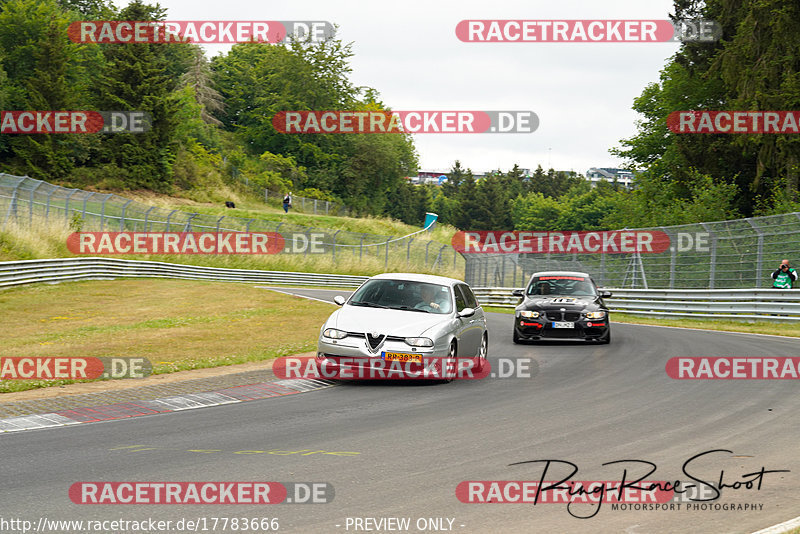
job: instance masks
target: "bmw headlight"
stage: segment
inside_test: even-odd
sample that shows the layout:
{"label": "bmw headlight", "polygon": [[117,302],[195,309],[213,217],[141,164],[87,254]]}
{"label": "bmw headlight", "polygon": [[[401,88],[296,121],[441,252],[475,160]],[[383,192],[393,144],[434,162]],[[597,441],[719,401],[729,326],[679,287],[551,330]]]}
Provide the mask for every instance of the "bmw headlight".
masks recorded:
{"label": "bmw headlight", "polygon": [[519,316],[526,318],[538,318],[540,315],[540,313],[536,311],[521,311]]}
{"label": "bmw headlight", "polygon": [[332,328],[324,329],[323,337],[334,339],[342,339],[348,336],[347,332]]}
{"label": "bmw headlight", "polygon": [[429,338],[423,337],[409,337],[404,339],[405,343],[411,346],[430,347],[434,345],[433,341]]}
{"label": "bmw headlight", "polygon": [[601,319],[605,318],[606,314],[606,312],[602,311],[597,311],[595,312],[587,312],[585,315],[587,319]]}

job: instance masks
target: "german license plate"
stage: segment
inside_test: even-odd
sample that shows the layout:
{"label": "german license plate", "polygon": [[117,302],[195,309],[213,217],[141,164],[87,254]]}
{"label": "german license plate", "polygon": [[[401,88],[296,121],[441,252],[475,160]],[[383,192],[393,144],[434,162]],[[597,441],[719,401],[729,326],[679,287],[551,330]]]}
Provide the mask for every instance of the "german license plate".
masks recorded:
{"label": "german license plate", "polygon": [[383,360],[390,361],[411,362],[422,363],[422,355],[420,354],[399,353],[387,352],[382,352],[381,356]]}
{"label": "german license plate", "polygon": [[552,325],[553,328],[566,329],[570,329],[574,328],[574,322],[553,322]]}

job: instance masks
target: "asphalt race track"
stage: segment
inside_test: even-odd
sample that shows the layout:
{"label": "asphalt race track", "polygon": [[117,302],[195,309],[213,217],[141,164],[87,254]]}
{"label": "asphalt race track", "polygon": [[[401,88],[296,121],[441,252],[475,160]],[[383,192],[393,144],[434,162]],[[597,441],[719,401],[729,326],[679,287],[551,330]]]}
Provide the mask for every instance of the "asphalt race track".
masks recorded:
{"label": "asphalt race track", "polygon": [[[417,519],[444,518],[453,520],[451,531],[465,533],[515,532],[748,533],[800,516],[796,492],[800,486],[800,397],[796,380],[677,381],[666,376],[665,363],[672,356],[800,356],[800,339],[615,324],[610,346],[560,342],[524,346],[511,344],[511,315],[489,313],[490,333],[489,359],[531,357],[538,362],[538,373],[531,378],[462,380],[447,384],[395,382],[351,383],[299,395],[102,423],[0,435],[0,517],[29,519],[191,519],[219,517],[278,518],[281,532],[314,533],[357,532],[353,518],[411,518],[410,532],[433,531],[417,529]],[[686,503],[674,510],[614,510],[609,502],[595,510],[592,505],[540,504],[468,504],[457,501],[454,488],[462,481],[539,480],[544,464],[519,462],[548,459],[570,461],[580,467],[573,480],[620,480],[624,465],[601,465],[618,460],[647,460],[657,465],[657,471],[646,480],[688,480],[681,467],[693,456],[718,448],[734,452],[710,454],[693,463],[693,473],[701,479],[731,484],[763,468],[791,473],[766,473],[759,488],[725,489],[717,504],[752,504],[756,510],[688,509]],[[336,489],[332,504],[234,505],[76,505],[69,500],[68,488],[77,481],[251,481],[328,482]],[[289,291],[328,300],[341,291],[297,289]],[[629,463],[629,479],[642,465]],[[550,475],[566,472],[553,465]],[[597,513],[589,519],[572,517]]]}

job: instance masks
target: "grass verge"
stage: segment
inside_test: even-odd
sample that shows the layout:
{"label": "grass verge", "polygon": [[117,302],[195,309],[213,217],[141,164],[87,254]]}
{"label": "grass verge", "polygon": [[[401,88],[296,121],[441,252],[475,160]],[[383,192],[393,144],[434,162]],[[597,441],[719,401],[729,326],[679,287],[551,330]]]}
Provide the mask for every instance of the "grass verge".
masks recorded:
{"label": "grass verge", "polygon": [[[331,305],[256,288],[246,284],[149,279],[131,280],[72,282],[67,284],[25,286],[0,292],[3,327],[0,333],[0,357],[144,357],[150,361],[156,374],[266,360],[281,356],[314,350],[320,326],[335,307]],[[75,381],[55,380],[0,380],[0,393],[67,384]]]}
{"label": "grass verge", "polygon": [[[661,326],[670,326],[688,328],[761,334],[776,335],[788,337],[800,337],[800,324],[784,322],[778,323],[763,321],[744,321],[709,319],[663,318],[644,317],[631,314],[611,312],[612,322]],[[492,306],[483,306],[484,310],[490,312],[513,314],[515,309]]]}
{"label": "grass verge", "polygon": [[[434,265],[435,254],[441,245],[431,247],[432,253],[429,262],[424,256],[424,246],[416,246],[417,253],[409,261],[406,256],[406,244],[401,241],[390,249],[387,262],[384,247],[365,248],[362,254],[357,247],[339,251],[335,257],[331,254],[295,254],[283,253],[263,255],[231,254],[137,255],[133,254],[113,255],[96,254],[95,256],[154,261],[224,268],[343,274],[370,276],[384,272],[417,272],[461,278],[464,272],[464,259],[459,257],[457,264],[453,265],[452,255],[448,254],[446,260]],[[0,261],[8,261],[51,258],[77,257],[66,248],[66,240],[72,231],[61,221],[53,220],[49,221],[35,220],[32,225],[18,224],[11,221],[0,231]]]}

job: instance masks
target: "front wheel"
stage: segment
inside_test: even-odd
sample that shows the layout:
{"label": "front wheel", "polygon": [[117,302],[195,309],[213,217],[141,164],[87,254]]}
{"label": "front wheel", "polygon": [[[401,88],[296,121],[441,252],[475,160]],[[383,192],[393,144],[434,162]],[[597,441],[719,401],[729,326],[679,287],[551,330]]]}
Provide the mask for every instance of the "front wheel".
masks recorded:
{"label": "front wheel", "polygon": [[476,371],[480,372],[484,369],[486,362],[488,351],[488,336],[485,332],[482,338],[480,349],[478,356],[478,361],[476,367]]}
{"label": "front wheel", "polygon": [[521,343],[521,339],[518,334],[515,328],[513,331],[513,343],[515,344],[519,344]]}
{"label": "front wheel", "polygon": [[457,353],[457,346],[455,341],[451,341],[450,348],[448,354],[447,359],[443,361],[441,370],[443,383],[447,383],[452,382],[455,376],[457,361],[456,355]]}
{"label": "front wheel", "polygon": [[609,329],[606,334],[603,338],[599,339],[599,343],[602,344],[610,344],[611,338],[611,333],[610,329]]}

